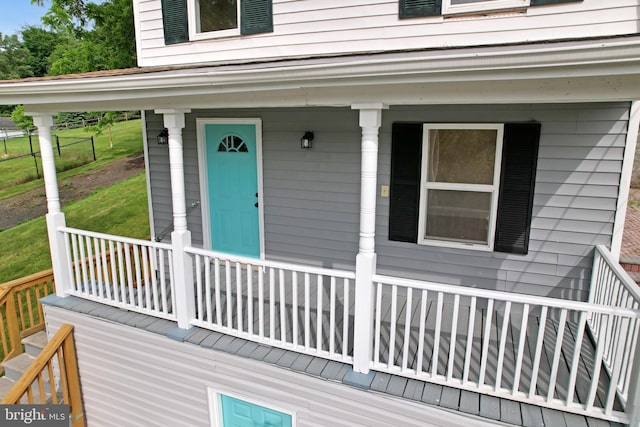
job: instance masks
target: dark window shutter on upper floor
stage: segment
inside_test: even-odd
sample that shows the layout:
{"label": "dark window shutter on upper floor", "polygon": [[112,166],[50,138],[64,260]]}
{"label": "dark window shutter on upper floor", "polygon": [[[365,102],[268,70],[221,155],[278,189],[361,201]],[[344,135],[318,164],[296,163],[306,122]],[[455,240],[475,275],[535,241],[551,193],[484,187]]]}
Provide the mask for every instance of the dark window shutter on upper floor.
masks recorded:
{"label": "dark window shutter on upper floor", "polygon": [[165,45],[174,44],[184,42],[189,40],[188,22],[187,15],[187,0],[162,0],[162,12],[164,33]]}
{"label": "dark window shutter on upper floor", "polygon": [[502,162],[500,189],[494,247],[494,251],[522,254],[527,254],[528,250],[538,152],[541,127],[539,123],[511,123],[504,126]]}
{"label": "dark window shutter on upper floor", "polygon": [[399,0],[399,18],[401,19],[425,16],[434,16],[441,15],[442,11],[442,0]]}
{"label": "dark window shutter on upper floor", "polygon": [[580,2],[583,0],[531,0],[530,4],[531,6],[535,6],[551,4],[565,3],[576,2]]}
{"label": "dark window shutter on upper floor", "polygon": [[391,175],[389,219],[389,240],[417,243],[419,206],[423,124],[419,123],[394,123],[392,129]]}
{"label": "dark window shutter on upper floor", "polygon": [[241,0],[241,34],[245,35],[250,34],[273,32],[273,21],[272,0]]}

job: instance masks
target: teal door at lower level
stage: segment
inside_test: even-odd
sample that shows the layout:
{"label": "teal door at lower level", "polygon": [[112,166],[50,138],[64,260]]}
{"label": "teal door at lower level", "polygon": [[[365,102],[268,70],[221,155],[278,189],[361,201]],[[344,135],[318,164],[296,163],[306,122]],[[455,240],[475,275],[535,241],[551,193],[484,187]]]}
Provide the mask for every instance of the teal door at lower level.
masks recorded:
{"label": "teal door at lower level", "polygon": [[254,404],[227,396],[221,394],[221,402],[223,422],[223,427],[292,427],[292,416]]}
{"label": "teal door at lower level", "polygon": [[206,124],[205,129],[209,198],[210,222],[212,249],[216,251],[255,258],[260,258],[260,229],[258,201],[257,144],[256,124]]}

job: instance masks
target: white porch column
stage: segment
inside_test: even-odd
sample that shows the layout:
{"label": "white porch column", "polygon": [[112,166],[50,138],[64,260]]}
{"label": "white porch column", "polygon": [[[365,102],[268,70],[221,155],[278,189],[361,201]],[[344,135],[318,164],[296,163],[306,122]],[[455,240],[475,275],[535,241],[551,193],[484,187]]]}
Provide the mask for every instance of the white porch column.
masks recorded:
{"label": "white porch column", "polygon": [[372,357],[373,306],[374,306],[372,277],[376,269],[375,236],[378,150],[378,130],[381,125],[382,110],[387,107],[382,104],[356,104],[351,107],[360,111],[359,124],[362,129],[361,152],[361,192],[360,215],[359,250],[356,259],[355,307],[354,320],[354,371],[360,373],[367,374]]}
{"label": "white porch column", "polygon": [[633,166],[637,143],[640,124],[640,101],[636,100],[631,103],[623,161],[616,210],[611,247],[611,253],[614,258],[619,261],[622,244],[622,240],[628,202],[630,186],[633,170]]}
{"label": "white porch column", "polygon": [[191,328],[190,321],[195,318],[195,298],[193,272],[191,257],[185,253],[184,249],[191,246],[191,234],[187,227],[186,197],[185,188],[182,129],[185,125],[185,114],[191,111],[186,109],[163,109],[155,112],[159,114],[163,114],[165,126],[168,130],[168,137],[172,202],[174,230],[171,235],[171,240],[173,248],[173,255],[177,322],[179,327],[185,329]]}
{"label": "white porch column", "polygon": [[52,142],[51,128],[53,124],[53,113],[24,113],[32,116],[38,131],[39,142],[47,204],[46,222],[50,247],[51,257],[57,296],[66,297],[66,291],[71,287],[71,279],[67,257],[67,252],[64,235],[58,232],[58,228],[66,226],[65,217],[61,210]]}

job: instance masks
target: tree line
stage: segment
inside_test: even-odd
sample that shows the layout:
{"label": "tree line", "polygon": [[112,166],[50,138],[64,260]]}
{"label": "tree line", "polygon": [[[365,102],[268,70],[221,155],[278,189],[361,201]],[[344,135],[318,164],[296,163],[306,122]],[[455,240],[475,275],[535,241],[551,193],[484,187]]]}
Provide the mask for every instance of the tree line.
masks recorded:
{"label": "tree line", "polygon": [[[105,0],[99,3],[83,0],[31,0],[32,4],[49,8],[41,20],[42,25],[24,27],[14,35],[0,34],[0,80],[6,80],[80,73],[104,70],[136,67],[136,58],[135,35],[132,0]],[[0,106],[0,115],[10,115],[16,106]]]}
{"label": "tree line", "polygon": [[[127,68],[136,66],[136,48],[132,0],[104,0],[99,3],[82,0],[49,0],[30,0],[32,4],[44,7],[46,1],[49,8],[41,20],[42,26],[28,26],[11,35],[0,34],[0,80],[6,80],[80,73],[103,70]],[[0,115],[11,116],[12,120],[22,129],[29,131],[33,128],[32,118],[24,115],[24,106],[0,105]],[[105,128],[109,130],[111,144],[111,126],[116,119],[117,113],[113,112],[104,113],[75,113],[86,119],[99,117],[98,123],[91,128],[99,135]],[[56,118],[56,123],[68,120],[68,113],[60,113]]]}

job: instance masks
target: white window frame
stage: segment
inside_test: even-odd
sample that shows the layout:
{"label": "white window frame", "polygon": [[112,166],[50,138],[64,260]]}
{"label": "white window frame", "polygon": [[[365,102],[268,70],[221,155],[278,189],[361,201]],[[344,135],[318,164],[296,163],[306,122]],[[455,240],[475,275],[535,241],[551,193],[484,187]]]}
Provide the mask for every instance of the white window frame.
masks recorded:
{"label": "white window frame", "polygon": [[[494,244],[501,171],[504,124],[492,123],[488,124],[458,123],[454,124],[448,123],[424,123],[423,128],[422,152],[420,189],[418,235],[417,244],[455,248],[460,248],[489,251],[493,251]],[[445,183],[433,182],[428,182],[429,148],[430,130],[440,130],[438,129],[483,130],[496,130],[496,148],[493,181],[492,185],[478,184]],[[488,223],[487,244],[460,242],[426,238],[427,200],[427,193],[429,189],[440,190],[452,190],[491,193],[490,215]]]}
{"label": "white window frame", "polygon": [[291,416],[292,423],[292,427],[297,427],[297,412],[281,407],[279,404],[268,401],[263,398],[259,398],[241,393],[226,388],[212,387],[207,387],[207,392],[210,411],[210,425],[213,427],[223,427],[224,423],[222,415],[222,408],[221,395],[225,395],[252,404],[261,406],[271,410]]}
{"label": "white window frame", "polygon": [[199,40],[226,37],[241,35],[241,15],[240,8],[241,0],[236,0],[237,12],[237,27],[232,29],[213,31],[201,32],[197,31],[199,19],[199,9],[196,4],[199,0],[187,0],[187,6],[189,33],[190,40]]}
{"label": "white window frame", "polygon": [[489,11],[493,11],[526,7],[530,5],[530,0],[493,0],[495,1],[484,0],[478,1],[474,3],[454,5],[451,4],[452,0],[443,0],[442,5],[442,12],[444,15],[451,14],[457,14]]}

